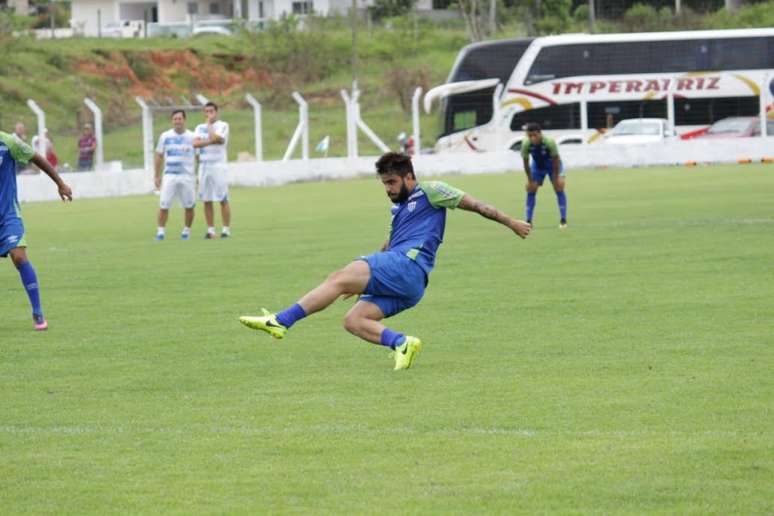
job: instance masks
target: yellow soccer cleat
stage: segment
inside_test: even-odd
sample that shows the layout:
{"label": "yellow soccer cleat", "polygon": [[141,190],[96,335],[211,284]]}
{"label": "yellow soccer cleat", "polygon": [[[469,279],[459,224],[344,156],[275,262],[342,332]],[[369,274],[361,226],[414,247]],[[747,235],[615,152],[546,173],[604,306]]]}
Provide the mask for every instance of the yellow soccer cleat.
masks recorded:
{"label": "yellow soccer cleat", "polygon": [[276,339],[282,339],[287,331],[287,328],[278,322],[276,318],[276,314],[274,314],[265,309],[262,309],[263,315],[261,316],[241,316],[239,319],[240,323],[252,329],[261,330],[269,334]]}
{"label": "yellow soccer cleat", "polygon": [[395,361],[394,370],[398,370],[407,369],[411,367],[416,357],[421,350],[422,344],[419,338],[407,336],[405,342],[400,346],[396,347],[393,354]]}

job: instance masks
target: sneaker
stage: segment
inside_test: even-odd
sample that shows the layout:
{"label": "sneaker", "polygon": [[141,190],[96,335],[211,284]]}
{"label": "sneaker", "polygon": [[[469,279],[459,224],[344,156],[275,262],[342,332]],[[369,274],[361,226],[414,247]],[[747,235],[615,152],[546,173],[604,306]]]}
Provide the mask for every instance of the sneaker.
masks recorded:
{"label": "sneaker", "polygon": [[165,234],[163,233],[157,233],[155,237],[155,240],[158,241],[163,241],[165,238]]}
{"label": "sneaker", "polygon": [[252,329],[261,330],[269,334],[276,339],[282,339],[285,335],[288,329],[277,321],[276,314],[274,314],[265,309],[262,309],[263,315],[261,316],[241,316],[239,319],[240,323]]}
{"label": "sneaker", "polygon": [[220,236],[222,238],[229,238],[231,236],[230,231],[223,231]]}
{"label": "sneaker", "polygon": [[207,232],[204,238],[207,239],[215,239],[217,238],[215,234],[213,233],[211,233]]}
{"label": "sneaker", "polygon": [[394,370],[408,369],[412,366],[415,359],[421,350],[422,345],[420,339],[410,336],[406,336],[405,342],[394,350],[393,355],[395,362]]}
{"label": "sneaker", "polygon": [[48,329],[48,324],[43,315],[41,314],[33,314],[34,330],[37,331],[44,331]]}
{"label": "sneaker", "polygon": [[183,240],[189,240],[190,237],[190,233],[181,233],[180,239],[181,238]]}
{"label": "sneaker", "polygon": [[568,227],[566,219],[562,219],[560,220],[559,229],[565,229]]}

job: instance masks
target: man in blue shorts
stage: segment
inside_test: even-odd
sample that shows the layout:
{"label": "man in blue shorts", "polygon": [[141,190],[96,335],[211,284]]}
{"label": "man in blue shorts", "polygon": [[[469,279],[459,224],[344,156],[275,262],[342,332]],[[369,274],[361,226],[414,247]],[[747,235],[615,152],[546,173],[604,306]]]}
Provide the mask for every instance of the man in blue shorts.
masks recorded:
{"label": "man in blue shorts", "polygon": [[70,187],[66,185],[45,158],[34,152],[31,147],[14,135],[0,132],[0,257],[4,258],[9,256],[19,273],[30,302],[35,331],[45,330],[49,327],[42,313],[38,282],[35,271],[27,257],[24,226],[20,214],[20,208],[17,196],[16,173],[17,164],[25,165],[31,162],[46,173],[57,184],[59,195],[63,200],[72,201],[72,193]]}
{"label": "man in blue shorts", "polygon": [[[536,123],[529,123],[526,127],[527,138],[522,142],[521,148],[524,170],[527,177],[527,184],[526,215],[527,223],[532,224],[533,215],[536,203],[536,196],[538,188],[543,185],[545,177],[549,176],[556,194],[560,213],[560,229],[565,229],[567,225],[567,199],[564,191],[565,185],[563,164],[559,155],[557,146],[554,140],[542,134],[540,125]],[[530,166],[530,154],[533,160]]]}
{"label": "man in blue shorts", "polygon": [[344,325],[348,331],[369,342],[386,346],[394,350],[395,370],[408,369],[421,349],[421,341],[416,337],[408,336],[385,327],[380,321],[416,305],[423,296],[434,263],[437,250],[443,239],[447,209],[457,208],[478,213],[507,227],[523,239],[530,233],[530,225],[515,219],[447,184],[440,182],[417,182],[410,156],[390,152],[382,156],[376,163],[377,172],[389,198],[393,202],[390,235],[380,252],[358,258],[342,269],[330,275],[324,282],[301,298],[297,303],[283,311],[275,314],[264,309],[262,316],[240,316],[240,322],[250,328],[262,330],[277,338],[283,338],[288,329],[298,320],[326,308],[340,296],[348,297],[359,294],[359,300],[346,315]]}

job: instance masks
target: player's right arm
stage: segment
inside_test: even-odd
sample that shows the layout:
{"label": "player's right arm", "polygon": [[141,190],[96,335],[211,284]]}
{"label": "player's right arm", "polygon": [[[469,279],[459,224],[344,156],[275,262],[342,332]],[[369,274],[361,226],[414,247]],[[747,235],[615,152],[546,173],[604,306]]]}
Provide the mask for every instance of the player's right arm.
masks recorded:
{"label": "player's right arm", "polygon": [[523,169],[525,173],[527,182],[526,186],[529,191],[532,181],[530,166],[530,158],[529,151],[531,143],[527,137],[526,139],[522,141],[521,150],[521,154],[523,162]]}
{"label": "player's right arm", "polygon": [[531,230],[531,226],[523,221],[512,218],[491,205],[474,198],[465,193],[461,200],[457,206],[460,209],[477,213],[486,218],[497,222],[509,228],[521,238],[526,238],[529,234]]}
{"label": "player's right arm", "polygon": [[157,152],[154,159],[154,165],[155,173],[154,180],[155,188],[158,189],[161,187],[161,175],[163,163],[163,155]]}
{"label": "player's right arm", "polygon": [[159,189],[161,185],[161,176],[163,164],[164,147],[165,139],[165,135],[163,132],[160,137],[155,151],[154,162],[154,169],[155,173],[154,180],[155,188]]}
{"label": "player's right arm", "polygon": [[49,162],[44,157],[37,153],[35,153],[29,161],[34,164],[50,177],[57,185],[60,198],[64,201],[72,201],[72,193],[71,189],[61,178]]}
{"label": "player's right arm", "polygon": [[35,152],[33,148],[17,137],[2,134],[1,141],[6,144],[13,159],[22,164],[32,163],[49,176],[57,185],[60,198],[64,201],[72,201],[72,192],[70,187],[64,182],[50,163],[41,155]]}

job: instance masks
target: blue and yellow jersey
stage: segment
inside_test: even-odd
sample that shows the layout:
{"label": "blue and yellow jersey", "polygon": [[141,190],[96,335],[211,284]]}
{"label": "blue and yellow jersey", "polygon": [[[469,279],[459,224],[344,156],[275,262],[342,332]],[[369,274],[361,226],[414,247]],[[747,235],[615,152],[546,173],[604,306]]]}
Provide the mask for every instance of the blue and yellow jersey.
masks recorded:
{"label": "blue and yellow jersey", "polygon": [[392,218],[388,250],[404,254],[416,262],[428,275],[434,266],[436,252],[443,239],[445,229],[446,209],[455,209],[466,193],[445,183],[436,181],[418,183],[404,203],[394,204],[392,208]]}
{"label": "blue and yellow jersey", "polygon": [[0,131],[0,225],[12,219],[19,217],[20,210],[17,196],[16,163],[25,164],[29,162],[34,155],[33,149],[15,135]]}
{"label": "blue and yellow jersey", "polygon": [[553,160],[559,157],[558,147],[552,138],[543,135],[540,144],[535,145],[531,143],[528,137],[525,137],[521,146],[521,155],[525,160],[531,155],[536,168],[540,170],[546,170],[551,171],[553,166]]}

